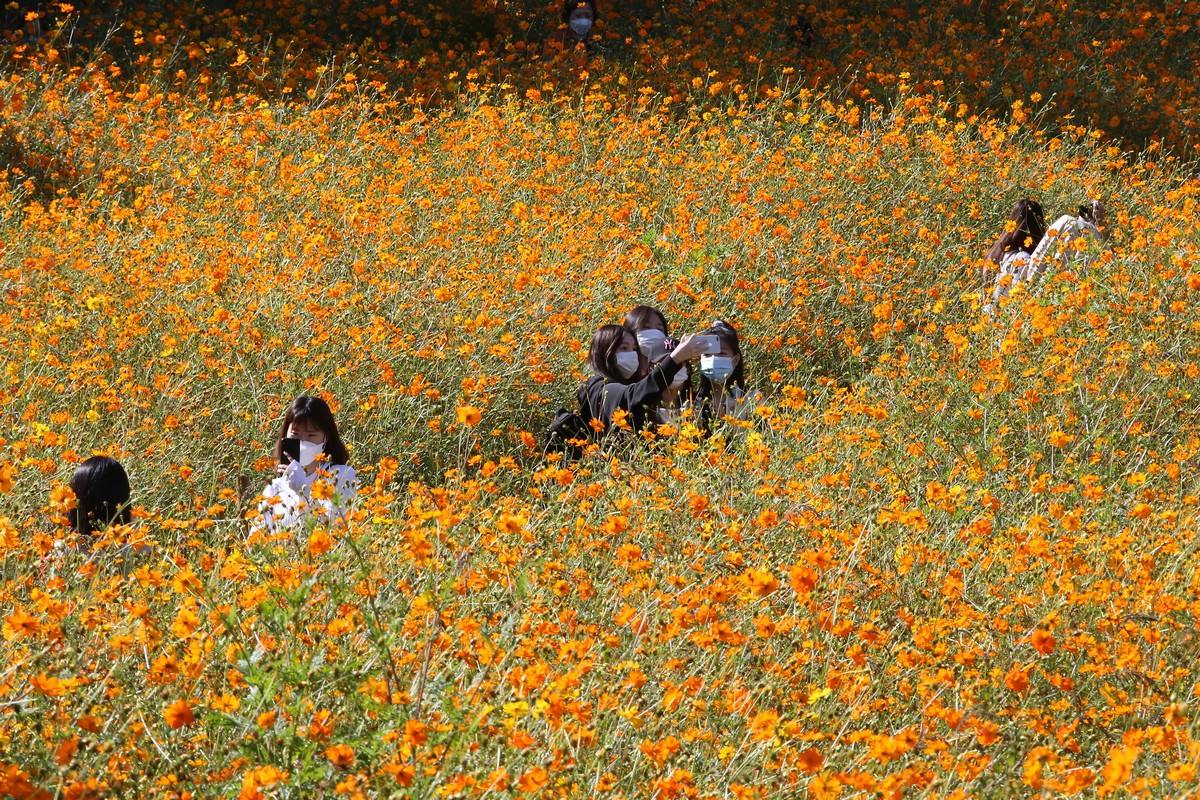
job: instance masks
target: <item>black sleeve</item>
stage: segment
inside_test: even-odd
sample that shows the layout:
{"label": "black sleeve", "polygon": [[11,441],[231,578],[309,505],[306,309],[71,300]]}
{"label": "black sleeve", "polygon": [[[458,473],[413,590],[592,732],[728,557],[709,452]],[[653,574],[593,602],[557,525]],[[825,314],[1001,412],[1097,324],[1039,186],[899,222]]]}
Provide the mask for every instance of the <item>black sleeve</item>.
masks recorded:
{"label": "black sleeve", "polygon": [[681,366],[668,357],[655,366],[647,376],[633,384],[624,384],[609,382],[601,386],[601,391],[594,394],[593,399],[599,400],[600,416],[606,426],[610,425],[614,410],[621,409],[634,413],[639,419],[644,412],[645,407],[655,405],[660,401],[662,393],[668,388]]}

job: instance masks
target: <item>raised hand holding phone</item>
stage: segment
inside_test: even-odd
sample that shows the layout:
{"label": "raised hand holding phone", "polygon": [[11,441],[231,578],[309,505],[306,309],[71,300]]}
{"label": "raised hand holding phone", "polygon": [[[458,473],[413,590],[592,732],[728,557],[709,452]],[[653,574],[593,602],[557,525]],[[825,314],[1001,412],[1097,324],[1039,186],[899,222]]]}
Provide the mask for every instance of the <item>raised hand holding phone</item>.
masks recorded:
{"label": "raised hand holding phone", "polygon": [[[682,364],[711,352],[719,352],[721,346],[716,336],[689,334],[683,336],[676,347],[671,352],[670,357],[677,363]],[[715,343],[715,350],[711,349]]]}
{"label": "raised hand holding phone", "polygon": [[284,437],[281,441],[280,454],[281,452],[280,463],[276,468],[277,474],[283,474],[291,464],[300,460],[300,438]]}

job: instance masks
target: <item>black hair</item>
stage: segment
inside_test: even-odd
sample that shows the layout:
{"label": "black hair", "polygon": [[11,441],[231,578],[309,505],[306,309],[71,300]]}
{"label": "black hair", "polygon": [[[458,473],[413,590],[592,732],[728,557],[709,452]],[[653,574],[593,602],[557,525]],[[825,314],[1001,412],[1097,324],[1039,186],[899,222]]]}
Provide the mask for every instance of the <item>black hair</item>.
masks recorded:
{"label": "black hair", "polygon": [[330,407],[323,399],[313,396],[299,396],[291,403],[286,413],[275,449],[275,459],[282,464],[282,440],[287,437],[289,428],[295,423],[310,422],[325,434],[324,454],[328,457],[327,463],[333,465],[345,465],[348,461],[348,451],[340,436]]}
{"label": "black hair", "polygon": [[656,322],[661,324],[664,334],[670,337],[670,329],[666,317],[655,307],[640,304],[628,312],[623,319],[623,326],[636,334],[648,329]]}
{"label": "black hair", "polygon": [[639,357],[639,371],[629,378],[622,375],[616,364],[616,355],[626,336],[635,336],[630,330],[622,325],[609,324],[600,327],[594,335],[589,350],[589,362],[594,372],[611,381],[619,383],[626,383],[644,376],[648,370],[648,364],[645,356],[639,348],[635,350]]}
{"label": "black hair", "polygon": [[[738,357],[738,362],[724,386],[734,385],[743,393],[747,390],[744,372],[745,359],[740,348],[739,338],[735,329],[728,323],[722,320],[718,320],[703,334],[716,336],[723,343],[728,345]],[[701,373],[700,386],[696,394],[698,400],[704,401],[712,397],[714,389],[711,381]]]}
{"label": "black hair", "polygon": [[94,456],[81,463],[71,478],[69,485],[76,498],[76,507],[72,509],[69,516],[71,528],[81,534],[90,535],[114,524],[131,524],[130,500],[131,492],[128,476],[119,462],[107,456]]}

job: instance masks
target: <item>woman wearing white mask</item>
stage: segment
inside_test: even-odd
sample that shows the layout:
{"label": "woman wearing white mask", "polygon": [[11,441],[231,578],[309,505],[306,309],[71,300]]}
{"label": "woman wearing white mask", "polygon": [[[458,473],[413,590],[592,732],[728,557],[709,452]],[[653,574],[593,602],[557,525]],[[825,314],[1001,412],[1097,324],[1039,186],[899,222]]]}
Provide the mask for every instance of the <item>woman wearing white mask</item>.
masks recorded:
{"label": "woman wearing white mask", "polygon": [[652,365],[640,349],[635,335],[623,325],[604,325],[594,334],[589,352],[589,361],[593,374],[577,392],[581,416],[586,420],[599,420],[603,433],[608,434],[618,410],[624,412],[622,427],[636,433],[655,421],[654,412],[685,363],[701,355],[704,345],[696,336],[686,335],[660,363]]}
{"label": "woman wearing white mask", "polygon": [[[347,465],[348,451],[340,437],[330,407],[319,397],[302,396],[295,399],[288,408],[275,449],[277,477],[264,490],[259,509],[261,513],[261,526],[271,531],[292,527],[310,516],[323,523],[344,518],[356,494],[357,486],[355,470]],[[321,491],[312,491],[319,480],[324,484]]]}
{"label": "woman wearing white mask", "polygon": [[547,40],[545,49],[547,57],[563,50],[573,51],[582,45],[586,53],[591,54],[598,48],[594,36],[597,11],[594,0],[564,0],[560,14],[563,27],[551,33]]}
{"label": "woman wearing white mask", "polygon": [[[669,325],[664,315],[654,307],[639,305],[627,313],[623,321],[623,326],[635,334],[639,349],[651,365],[656,365],[668,356],[677,343],[670,336]],[[681,407],[691,399],[691,386],[688,365],[683,365],[675,375],[670,386],[663,392],[657,411],[656,418],[657,424],[671,424],[677,421]]]}
{"label": "woman wearing white mask", "polygon": [[700,427],[706,431],[711,431],[712,421],[727,416],[746,419],[757,406],[761,395],[757,392],[747,392],[744,374],[744,363],[738,336],[733,327],[726,322],[718,320],[705,334],[709,336],[716,336],[720,344],[720,351],[716,354],[702,356],[700,360],[700,385],[696,395]]}

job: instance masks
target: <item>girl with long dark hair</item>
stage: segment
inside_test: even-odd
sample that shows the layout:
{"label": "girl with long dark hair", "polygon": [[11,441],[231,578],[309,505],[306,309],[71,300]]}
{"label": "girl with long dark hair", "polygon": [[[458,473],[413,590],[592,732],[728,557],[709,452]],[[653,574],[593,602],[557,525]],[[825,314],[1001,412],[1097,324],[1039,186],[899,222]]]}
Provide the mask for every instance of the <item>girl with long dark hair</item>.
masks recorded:
{"label": "girl with long dark hair", "polygon": [[999,267],[1003,268],[1005,263],[1020,258],[1021,253],[1027,257],[1032,254],[1046,232],[1045,218],[1042,206],[1035,200],[1026,198],[1019,201],[1012,210],[1005,232],[999,237],[987,254],[986,258]]}
{"label": "girl with long dark hair", "polygon": [[654,413],[661,402],[663,394],[671,385],[684,364],[702,354],[704,344],[693,335],[685,335],[666,357],[653,366],[639,347],[636,335],[623,325],[604,325],[594,334],[589,352],[589,361],[593,374],[577,392],[581,416],[586,420],[597,420],[606,436],[619,418],[624,423],[619,426],[635,433],[656,422]]}
{"label": "girl with long dark hair", "polygon": [[[622,325],[636,335],[638,347],[651,366],[656,365],[668,357],[677,343],[670,337],[669,325],[665,316],[656,308],[640,304],[625,315]],[[683,406],[690,403],[692,393],[688,366],[683,364],[675,374],[670,385],[663,391],[654,417],[657,424],[671,424],[676,422]]]}
{"label": "girl with long dark hair", "polygon": [[999,271],[990,301],[985,307],[985,313],[992,313],[1001,300],[1009,296],[1014,286],[1030,279],[1034,263],[1032,255],[1045,236],[1046,230],[1044,211],[1037,201],[1025,197],[1015,205],[1006,224],[1006,230],[987,253],[986,259],[998,267]]}
{"label": "girl with long dark hair", "polygon": [[[327,403],[319,397],[300,396],[291,403],[286,412],[275,447],[277,477],[265,488],[260,508],[263,526],[272,531],[295,526],[311,516],[325,522],[343,519],[357,492],[356,472],[348,463],[348,451],[340,436],[332,411]],[[326,490],[313,492],[318,481],[323,481]]]}

